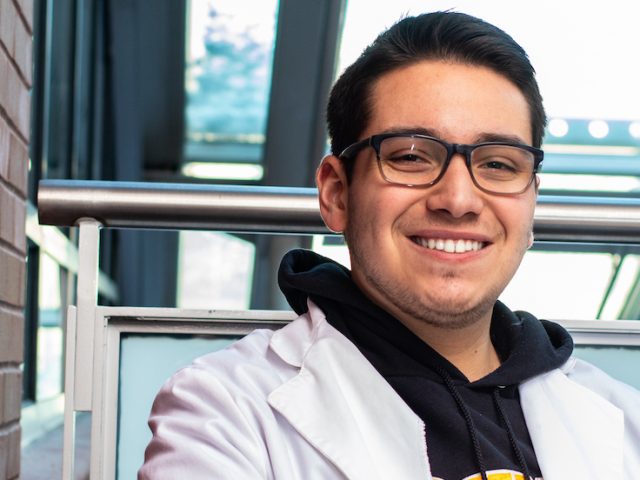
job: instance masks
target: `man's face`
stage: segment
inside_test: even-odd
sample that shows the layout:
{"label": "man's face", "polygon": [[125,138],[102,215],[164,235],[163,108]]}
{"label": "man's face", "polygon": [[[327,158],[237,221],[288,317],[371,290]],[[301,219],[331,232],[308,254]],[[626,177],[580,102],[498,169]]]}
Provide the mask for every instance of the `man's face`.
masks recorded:
{"label": "man's face", "polygon": [[[318,178],[323,216],[331,229],[345,232],[348,241],[353,279],[373,301],[398,318],[413,324],[417,321],[444,328],[461,328],[482,320],[489,320],[494,302],[513,276],[531,240],[536,191],[533,184],[522,194],[506,196],[488,194],[475,187],[461,155],[454,156],[444,177],[434,187],[414,188],[389,184],[380,176],[373,148],[366,148],[357,155],[352,183],[347,186],[340,160],[329,156],[319,171]],[[425,61],[385,74],[373,86],[371,120],[361,138],[385,132],[415,130],[424,131],[446,142],[472,144],[500,138],[531,144],[531,128],[527,101],[517,87],[504,77],[487,68],[437,61]],[[430,239],[445,245],[462,240],[474,248],[458,253],[429,247]]]}

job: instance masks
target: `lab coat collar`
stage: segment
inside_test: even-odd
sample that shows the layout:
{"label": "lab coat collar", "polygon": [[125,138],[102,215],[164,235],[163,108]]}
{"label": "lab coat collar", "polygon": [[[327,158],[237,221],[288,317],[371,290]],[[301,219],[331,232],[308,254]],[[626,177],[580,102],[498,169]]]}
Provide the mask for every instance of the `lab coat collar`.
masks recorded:
{"label": "lab coat collar", "polygon": [[[624,415],[622,411],[592,391],[571,380],[561,370],[557,369],[524,382],[520,387],[522,408],[544,480],[557,480],[571,478],[592,479],[623,478]],[[570,359],[565,367],[570,368],[575,359]]]}
{"label": "lab coat collar", "polygon": [[307,321],[297,321],[275,333],[270,344],[271,349],[287,363],[300,369],[298,374],[272,392],[268,399],[271,406],[283,415],[300,434],[326,457],[350,480],[367,480],[392,478],[400,480],[420,478],[431,479],[425,441],[423,423],[346,338],[326,322],[323,312],[313,303],[309,301],[309,311],[305,316]]}

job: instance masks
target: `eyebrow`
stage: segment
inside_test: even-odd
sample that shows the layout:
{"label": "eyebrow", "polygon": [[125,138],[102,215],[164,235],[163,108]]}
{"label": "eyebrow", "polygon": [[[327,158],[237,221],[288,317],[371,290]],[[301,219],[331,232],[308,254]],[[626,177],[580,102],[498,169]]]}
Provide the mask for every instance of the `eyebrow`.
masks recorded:
{"label": "eyebrow", "polygon": [[487,133],[483,133],[476,138],[476,143],[495,142],[503,142],[512,143],[520,145],[527,145],[527,143],[520,137],[516,135],[506,134]]}
{"label": "eyebrow", "polygon": [[[475,138],[473,143],[476,144],[491,142],[503,142],[521,145],[529,145],[520,136],[512,134],[506,134],[487,132],[485,132],[480,134]],[[422,127],[396,127],[385,130],[379,133],[385,134],[389,133],[406,134],[418,134],[433,137],[444,141],[448,141],[436,130]]]}
{"label": "eyebrow", "polygon": [[393,127],[395,128],[386,129],[379,133],[384,134],[388,134],[392,133],[401,134],[416,134],[434,137],[437,138],[441,138],[436,130],[419,127]]}

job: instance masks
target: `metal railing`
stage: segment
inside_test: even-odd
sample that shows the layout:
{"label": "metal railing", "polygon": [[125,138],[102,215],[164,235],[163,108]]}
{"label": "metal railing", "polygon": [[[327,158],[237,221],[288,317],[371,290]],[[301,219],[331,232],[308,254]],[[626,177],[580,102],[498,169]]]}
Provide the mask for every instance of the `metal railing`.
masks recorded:
{"label": "metal railing", "polygon": [[[201,229],[272,233],[302,233],[315,234],[330,233],[324,225],[319,213],[316,190],[311,188],[142,183],[54,180],[40,181],[38,196],[39,219],[41,223],[62,226],[75,226],[81,218],[94,218],[104,227],[127,228],[182,229]],[[587,242],[640,243],[640,199],[621,198],[547,196],[539,195],[534,220],[534,230],[537,240],[557,240]]]}
{"label": "metal railing", "polygon": [[194,229],[227,230],[247,232],[310,233],[329,233],[322,221],[318,209],[315,189],[301,188],[210,185],[47,180],[40,183],[38,202],[41,223],[72,226],[81,218],[94,218],[106,227],[123,228]]}

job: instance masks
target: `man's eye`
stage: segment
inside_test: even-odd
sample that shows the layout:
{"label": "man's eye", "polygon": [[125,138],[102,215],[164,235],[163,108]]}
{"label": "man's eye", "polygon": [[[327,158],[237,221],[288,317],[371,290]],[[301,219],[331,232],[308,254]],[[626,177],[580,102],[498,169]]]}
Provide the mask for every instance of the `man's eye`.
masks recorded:
{"label": "man's eye", "polygon": [[479,166],[484,169],[491,170],[502,170],[506,172],[514,172],[518,171],[518,169],[513,162],[495,159],[491,160],[486,160]]}
{"label": "man's eye", "polygon": [[499,170],[505,169],[512,170],[513,168],[512,166],[508,165],[503,162],[497,161],[492,161],[484,163],[485,168],[496,169],[501,169]]}
{"label": "man's eye", "polygon": [[385,155],[387,160],[391,163],[416,163],[429,165],[438,163],[437,159],[431,152],[420,149],[410,148],[405,149],[398,149],[394,151],[390,151]]}
{"label": "man's eye", "polygon": [[388,161],[395,162],[405,162],[409,163],[422,162],[428,161],[423,157],[414,153],[410,154],[402,154],[391,156]]}

